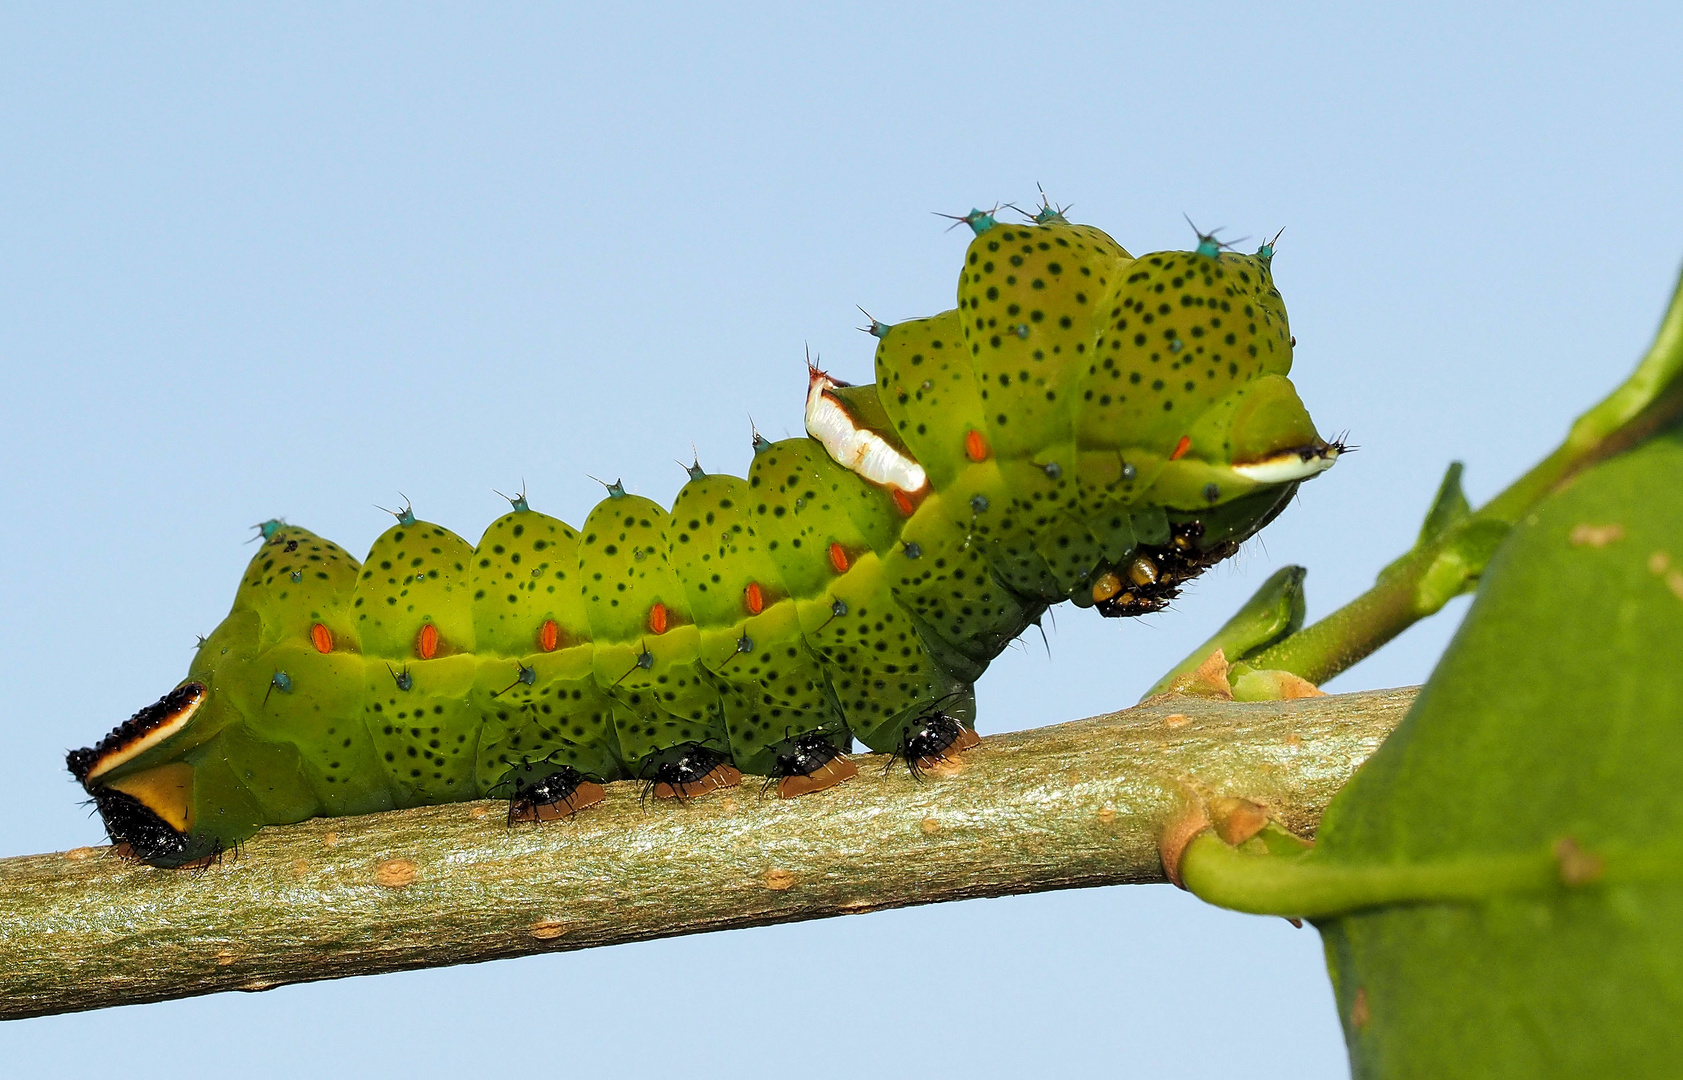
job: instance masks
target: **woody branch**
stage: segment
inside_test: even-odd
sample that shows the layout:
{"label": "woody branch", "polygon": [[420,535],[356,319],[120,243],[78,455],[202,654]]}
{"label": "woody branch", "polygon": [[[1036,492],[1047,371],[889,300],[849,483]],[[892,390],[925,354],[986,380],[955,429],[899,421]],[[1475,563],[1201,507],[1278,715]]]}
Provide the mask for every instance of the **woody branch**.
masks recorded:
{"label": "woody branch", "polygon": [[297,982],[453,964],[960,899],[1099,885],[1164,882],[1158,835],[1189,795],[1244,797],[1262,805],[1285,829],[1310,837],[1329,799],[1401,719],[1414,691],[1395,690],[1248,705],[1179,695],[1102,717],[995,737],[919,781],[867,757],[856,780],[820,795],[781,801],[749,786],[680,804],[640,800],[635,784],[612,784],[606,802],[566,822],[508,827],[501,804],[473,802],[265,829],[237,854],[201,871],[166,871],[125,862],[103,847],[0,861],[0,1018],[16,1018],[236,990],[256,991]]}

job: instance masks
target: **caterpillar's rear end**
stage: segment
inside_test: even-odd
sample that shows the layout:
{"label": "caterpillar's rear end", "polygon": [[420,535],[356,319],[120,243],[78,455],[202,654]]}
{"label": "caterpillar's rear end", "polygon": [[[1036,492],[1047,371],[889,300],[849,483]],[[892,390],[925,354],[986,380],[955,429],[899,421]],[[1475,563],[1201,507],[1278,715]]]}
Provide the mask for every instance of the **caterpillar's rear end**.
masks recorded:
{"label": "caterpillar's rear end", "polygon": [[215,857],[266,824],[481,797],[509,798],[511,819],[562,817],[601,799],[606,781],[641,778],[657,796],[693,797],[755,773],[786,797],[821,790],[850,777],[853,740],[921,766],[974,744],[972,682],[1001,650],[1052,605],[1067,599],[1114,617],[1161,610],[1184,582],[1227,555],[1281,510],[1299,483],[1332,465],[1342,448],[1319,437],[1288,379],[1293,340],[1270,271],[1271,249],[1238,256],[1205,239],[1198,250],[1132,257],[1105,234],[1047,209],[1032,224],[1004,225],[976,212],[955,311],[871,330],[879,339],[874,384],[848,387],[814,368],[809,378],[806,439],[760,441],[746,479],[692,471],[670,512],[615,485],[577,531],[516,501],[475,546],[404,511],[362,562],[304,530],[271,521],[226,619],[202,645],[184,683],[93,747],[69,754],[70,769],[93,797],[113,840],[152,864],[177,867]]}

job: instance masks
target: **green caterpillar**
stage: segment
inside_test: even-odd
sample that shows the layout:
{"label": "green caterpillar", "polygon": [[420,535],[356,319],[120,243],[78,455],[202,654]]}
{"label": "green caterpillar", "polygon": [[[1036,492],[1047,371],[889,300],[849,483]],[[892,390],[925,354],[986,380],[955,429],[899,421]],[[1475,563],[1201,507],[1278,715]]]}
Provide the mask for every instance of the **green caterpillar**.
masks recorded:
{"label": "green caterpillar", "polygon": [[690,798],[758,773],[787,798],[847,780],[852,740],[920,767],[975,744],[973,681],[1010,641],[1064,599],[1115,617],[1160,610],[1182,585],[1278,515],[1300,482],[1331,466],[1344,446],[1320,438],[1289,380],[1293,341],[1270,271],[1271,245],[1241,256],[1202,236],[1198,250],[1132,257],[1104,233],[1048,207],[1021,226],[975,210],[955,310],[891,326],[874,321],[876,383],[853,387],[810,369],[805,438],[755,442],[747,479],[692,469],[670,512],[613,484],[579,531],[516,500],[474,546],[404,509],[362,562],[306,530],[271,520],[225,620],[203,642],[184,682],[94,746],[68,754],[68,767],[93,798],[112,840],[151,865],[181,866],[213,859],[266,824],[484,797],[508,798],[510,821],[563,817],[602,799],[606,780],[640,778],[660,797]]}

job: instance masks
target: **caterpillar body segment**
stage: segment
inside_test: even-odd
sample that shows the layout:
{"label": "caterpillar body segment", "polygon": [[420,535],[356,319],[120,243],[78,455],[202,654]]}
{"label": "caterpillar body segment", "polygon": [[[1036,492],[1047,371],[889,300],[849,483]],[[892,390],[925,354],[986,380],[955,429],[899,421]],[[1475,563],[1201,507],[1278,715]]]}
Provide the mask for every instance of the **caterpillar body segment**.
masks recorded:
{"label": "caterpillar body segment", "polygon": [[579,567],[594,648],[593,670],[596,681],[612,695],[621,757],[634,776],[650,778],[669,761],[663,756],[679,747],[702,746],[723,754],[729,749],[722,703],[701,662],[700,632],[691,613],[688,598],[670,564],[667,511],[649,499],[615,492],[592,509],[581,532]]}
{"label": "caterpillar body segment", "polygon": [[658,796],[693,797],[755,773],[788,797],[824,789],[857,771],[844,755],[854,742],[903,758],[915,773],[975,743],[973,682],[1009,642],[1065,599],[1114,617],[1161,610],[1184,584],[1279,514],[1301,482],[1332,465],[1344,448],[1320,438],[1289,380],[1292,340],[1266,255],[1171,251],[1134,258],[1101,231],[1043,213],[1035,224],[1009,225],[975,214],[954,311],[890,326],[878,322],[874,380],[855,387],[810,368],[804,438],[756,442],[746,478],[707,473],[696,464],[670,510],[614,484],[577,530],[516,500],[474,545],[404,509],[362,562],[306,530],[270,521],[226,619],[204,642],[182,685],[67,763],[94,799],[112,838],[151,864],[177,867],[217,856],[266,824],[481,797],[508,798],[510,821],[560,818],[602,799],[604,782],[640,778]]}
{"label": "caterpillar body segment", "polygon": [[778,752],[798,732],[821,732],[839,744],[846,736],[817,659],[803,646],[797,606],[767,546],[770,534],[754,527],[754,505],[749,481],[732,476],[703,474],[692,478],[679,493],[672,510],[672,566],[685,587],[700,630],[700,659],[722,696],[728,741],[737,766],[753,774],[774,774]]}
{"label": "caterpillar body segment", "polygon": [[1072,443],[1076,412],[1064,398],[1076,384],[1072,377],[1089,362],[1095,318],[1134,260],[1106,234],[1087,226],[1050,222],[1044,225],[1000,226],[978,235],[969,246],[958,290],[958,309],[968,363],[976,384],[982,410],[968,419],[980,421],[994,454],[1010,462],[1030,459],[1043,450]]}

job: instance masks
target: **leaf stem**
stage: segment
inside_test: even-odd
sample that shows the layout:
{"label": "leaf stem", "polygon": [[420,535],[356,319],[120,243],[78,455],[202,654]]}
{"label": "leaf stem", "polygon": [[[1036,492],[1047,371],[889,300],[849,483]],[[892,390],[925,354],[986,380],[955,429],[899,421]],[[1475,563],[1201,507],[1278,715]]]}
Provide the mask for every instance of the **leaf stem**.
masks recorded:
{"label": "leaf stem", "polygon": [[1473,901],[1504,892],[1533,891],[1561,887],[1554,861],[1545,854],[1461,859],[1447,862],[1354,867],[1331,864],[1310,851],[1300,855],[1250,854],[1229,846],[1208,831],[1190,841],[1180,863],[1180,875],[1187,889],[1207,902],[1237,911],[1300,918],[1316,918],[1395,903]]}
{"label": "leaf stem", "polygon": [[1331,860],[1313,847],[1298,852],[1250,850],[1262,845],[1231,846],[1206,830],[1187,842],[1178,867],[1182,885],[1205,901],[1231,910],[1296,918],[1323,918],[1375,907],[1405,904],[1483,902],[1499,895],[1552,893],[1589,887],[1676,881],[1679,876],[1679,848],[1675,838],[1644,849],[1589,853],[1565,837],[1546,849],[1514,854],[1484,854],[1445,860],[1359,866]]}

